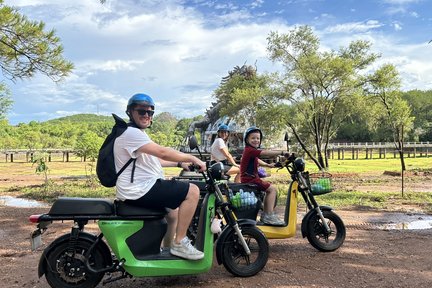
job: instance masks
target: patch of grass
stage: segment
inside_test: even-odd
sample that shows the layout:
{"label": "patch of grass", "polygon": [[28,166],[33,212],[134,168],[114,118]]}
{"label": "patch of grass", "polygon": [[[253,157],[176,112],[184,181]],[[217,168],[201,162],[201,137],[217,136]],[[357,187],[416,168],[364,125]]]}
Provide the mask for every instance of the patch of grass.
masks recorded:
{"label": "patch of grass", "polygon": [[[59,197],[72,197],[95,198],[108,198],[115,199],[115,188],[110,188],[104,187],[100,184],[96,185],[89,185],[88,181],[84,180],[71,180],[64,183],[56,183],[51,181],[46,189],[44,185],[36,185],[24,187],[20,187],[19,190],[22,196],[20,197],[28,198],[32,199],[46,202],[51,203]],[[13,187],[8,190],[12,192],[16,189],[18,189]]]}
{"label": "patch of grass", "polygon": [[[47,162],[50,172],[48,176],[50,180],[48,186],[42,185],[28,185],[24,187],[3,187],[0,192],[18,194],[22,197],[51,202],[60,196],[74,197],[115,198],[115,189],[103,187],[94,176],[95,162]],[[322,205],[329,205],[335,208],[366,207],[373,209],[388,209],[404,205],[411,205],[419,207],[425,212],[432,213],[432,193],[412,192],[405,192],[403,199],[400,192],[366,192],[337,190],[331,193],[317,197],[317,201]],[[399,159],[373,159],[369,160],[361,159],[359,160],[330,160],[330,172],[339,173],[362,173],[392,171],[399,171],[400,167]],[[35,167],[30,163],[0,163],[0,176],[6,180],[14,175],[35,175]],[[288,172],[284,170],[269,169],[271,176],[269,181],[276,185],[282,202],[291,181]],[[417,171],[432,171],[432,159],[424,158],[407,158],[406,162],[408,170]],[[179,175],[180,168],[164,168],[165,174],[167,178]],[[309,171],[314,172],[318,171],[312,161],[306,160]],[[71,176],[67,181],[56,176]],[[379,180],[366,180],[371,183],[380,184]],[[303,203],[301,198],[298,203]]]}
{"label": "patch of grass", "polygon": [[[395,208],[403,205],[420,207],[425,213],[432,213],[432,193],[406,192],[403,198],[400,193],[392,192],[369,192],[347,191],[335,191],[324,195],[316,196],[315,198],[320,205],[327,205],[337,209],[353,209],[361,207],[363,209],[390,210],[394,210]],[[279,203],[280,206],[286,198],[286,192],[283,192]],[[304,207],[304,202],[300,196],[299,205]]]}
{"label": "patch of grass", "polygon": [[[400,171],[401,169],[400,159],[392,159],[370,159],[348,160],[330,160],[329,163],[330,168],[329,172],[358,173],[373,172],[396,171]],[[405,162],[407,170],[420,170],[418,169],[427,170],[432,169],[432,160],[429,158],[422,157],[424,158],[405,158]],[[309,165],[308,169],[313,169],[311,165]],[[313,165],[313,163],[309,163]]]}

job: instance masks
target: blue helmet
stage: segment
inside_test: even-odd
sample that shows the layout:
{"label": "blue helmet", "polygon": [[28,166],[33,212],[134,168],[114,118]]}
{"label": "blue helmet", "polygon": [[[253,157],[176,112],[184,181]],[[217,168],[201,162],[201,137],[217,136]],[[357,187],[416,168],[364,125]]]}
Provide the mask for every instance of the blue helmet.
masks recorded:
{"label": "blue helmet", "polygon": [[132,105],[136,105],[140,104],[141,105],[145,105],[150,106],[153,111],[155,108],[155,104],[152,98],[148,95],[141,93],[139,93],[134,95],[129,99],[127,107],[127,110],[129,110]]}
{"label": "blue helmet", "polygon": [[256,126],[252,126],[248,128],[247,128],[244,134],[244,139],[245,145],[249,145],[248,141],[247,143],[247,138],[249,135],[250,134],[254,132],[259,132],[260,134],[260,144],[261,146],[262,137],[263,139],[263,134],[261,130],[257,127]]}
{"label": "blue helmet", "polygon": [[230,132],[228,125],[224,124],[222,124],[218,126],[218,128],[217,132],[223,131],[227,131]]}

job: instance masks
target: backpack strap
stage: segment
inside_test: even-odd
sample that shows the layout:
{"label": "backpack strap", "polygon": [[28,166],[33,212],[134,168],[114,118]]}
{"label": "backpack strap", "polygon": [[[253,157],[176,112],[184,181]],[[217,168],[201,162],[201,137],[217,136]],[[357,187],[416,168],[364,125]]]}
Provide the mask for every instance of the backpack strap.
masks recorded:
{"label": "backpack strap", "polygon": [[134,162],[134,164],[132,172],[132,177],[131,182],[133,182],[133,175],[135,168],[135,166],[136,158],[130,158],[125,164],[119,171],[118,173],[117,171],[117,178],[130,164],[130,163]]}
{"label": "backpack strap", "polygon": [[[116,176],[119,177],[129,165],[133,162],[131,177],[131,183],[135,182],[134,181],[134,174],[136,166],[136,158],[130,158],[121,169],[117,172]],[[117,124],[123,127],[131,127],[138,128],[136,124],[134,122],[130,122],[126,123],[123,119],[118,116],[114,114],[112,114]]]}
{"label": "backpack strap", "polygon": [[131,177],[131,183],[133,183],[134,179],[134,174],[136,166],[136,160],[138,159],[134,158],[133,159],[133,163]]}

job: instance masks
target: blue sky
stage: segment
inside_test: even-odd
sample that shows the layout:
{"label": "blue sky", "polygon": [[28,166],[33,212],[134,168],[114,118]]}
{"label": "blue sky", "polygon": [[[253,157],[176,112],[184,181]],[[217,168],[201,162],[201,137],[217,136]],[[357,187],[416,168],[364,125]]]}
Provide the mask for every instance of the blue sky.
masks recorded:
{"label": "blue sky", "polygon": [[432,1],[422,0],[342,0],[338,1],[320,0],[242,0],[218,1],[194,0],[190,1],[174,0],[163,1],[147,0],[107,0],[103,6],[96,0],[5,0],[4,4],[16,7],[23,14],[31,19],[45,22],[48,29],[55,29],[63,44],[65,57],[74,63],[75,69],[68,78],[57,84],[41,74],[31,79],[13,83],[0,77],[12,89],[14,104],[8,115],[9,123],[14,124],[32,121],[42,121],[79,113],[93,113],[103,115],[114,113],[123,116],[127,99],[136,92],[147,93],[155,99],[157,112],[169,112],[180,118],[202,115],[214,100],[212,93],[221,81],[235,65],[256,64],[259,73],[277,71],[278,65],[271,63],[268,59],[266,38],[271,31],[287,32],[297,25],[310,25],[320,40],[322,49],[336,49],[358,39],[371,41],[373,51],[383,55],[376,64],[391,63],[396,65],[402,78],[402,90],[416,89],[427,90],[432,89],[432,44],[427,44],[432,38]]}

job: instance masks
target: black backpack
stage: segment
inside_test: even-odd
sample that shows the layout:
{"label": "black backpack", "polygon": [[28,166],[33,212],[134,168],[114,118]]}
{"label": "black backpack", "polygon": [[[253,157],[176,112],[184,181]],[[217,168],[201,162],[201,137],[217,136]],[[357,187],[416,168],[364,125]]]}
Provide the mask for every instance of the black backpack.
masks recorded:
{"label": "black backpack", "polygon": [[133,162],[133,165],[131,177],[131,183],[133,182],[133,178],[134,174],[136,158],[129,159],[127,163],[117,172],[116,172],[114,156],[113,150],[115,139],[121,135],[128,127],[133,125],[126,123],[123,119],[113,113],[112,115],[115,121],[115,125],[114,125],[110,134],[106,138],[101,147],[99,151],[96,168],[96,172],[100,182],[103,186],[108,187],[115,187],[118,176]]}

